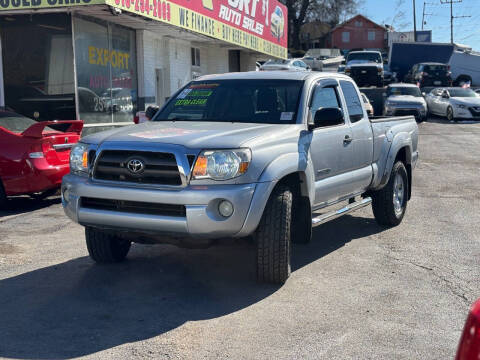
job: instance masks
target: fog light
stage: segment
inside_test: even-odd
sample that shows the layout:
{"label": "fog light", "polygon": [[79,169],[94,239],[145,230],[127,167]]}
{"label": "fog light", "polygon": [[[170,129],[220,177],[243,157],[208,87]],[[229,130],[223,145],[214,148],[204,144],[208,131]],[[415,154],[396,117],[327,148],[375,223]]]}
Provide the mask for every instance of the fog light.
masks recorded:
{"label": "fog light", "polygon": [[219,213],[224,217],[229,217],[233,214],[234,208],[232,203],[226,200],[224,200],[220,202],[218,206]]}

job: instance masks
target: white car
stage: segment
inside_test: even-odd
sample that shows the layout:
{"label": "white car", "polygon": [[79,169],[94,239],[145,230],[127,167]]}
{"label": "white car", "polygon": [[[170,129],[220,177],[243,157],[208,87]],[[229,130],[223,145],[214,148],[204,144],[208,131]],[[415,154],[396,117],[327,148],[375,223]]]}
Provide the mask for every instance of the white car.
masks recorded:
{"label": "white car", "polygon": [[301,60],[299,59],[289,59],[285,60],[279,59],[270,59],[260,67],[260,71],[272,71],[276,70],[297,71],[311,71],[310,67]]}
{"label": "white car", "polygon": [[445,117],[450,121],[454,121],[458,119],[476,119],[480,120],[480,98],[473,90],[468,88],[451,87],[449,88],[437,88],[432,90],[426,97],[429,113]]}

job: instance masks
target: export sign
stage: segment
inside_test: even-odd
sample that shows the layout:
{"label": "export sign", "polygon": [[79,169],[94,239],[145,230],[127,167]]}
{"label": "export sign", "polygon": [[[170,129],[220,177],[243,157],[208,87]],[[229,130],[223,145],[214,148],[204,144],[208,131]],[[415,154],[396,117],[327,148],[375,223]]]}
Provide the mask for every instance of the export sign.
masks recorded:
{"label": "export sign", "polygon": [[287,57],[287,8],[275,0],[142,0],[104,0],[108,5],[152,19],[163,22],[234,44],[273,56],[283,58]]}

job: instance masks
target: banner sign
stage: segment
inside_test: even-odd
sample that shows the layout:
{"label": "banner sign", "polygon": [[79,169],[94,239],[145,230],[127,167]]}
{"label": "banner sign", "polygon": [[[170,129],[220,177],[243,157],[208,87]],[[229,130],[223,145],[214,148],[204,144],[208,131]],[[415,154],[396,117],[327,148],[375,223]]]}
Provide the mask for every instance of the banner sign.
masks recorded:
{"label": "banner sign", "polygon": [[108,5],[152,19],[163,22],[234,44],[276,57],[287,58],[287,40],[288,36],[287,25],[287,8],[276,0],[104,0]]}
{"label": "banner sign", "polygon": [[78,6],[85,5],[92,5],[105,4],[105,0],[0,0],[0,11],[5,10],[19,10],[43,8],[68,7]]}

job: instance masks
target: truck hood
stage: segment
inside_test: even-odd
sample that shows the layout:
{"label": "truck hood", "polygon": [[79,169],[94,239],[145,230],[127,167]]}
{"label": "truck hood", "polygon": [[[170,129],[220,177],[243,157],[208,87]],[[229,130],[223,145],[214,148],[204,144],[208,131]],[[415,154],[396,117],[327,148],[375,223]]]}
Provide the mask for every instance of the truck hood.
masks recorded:
{"label": "truck hood", "polygon": [[141,142],[182,145],[188,148],[194,149],[211,148],[237,148],[243,146],[248,142],[256,143],[253,140],[264,137],[271,138],[281,134],[286,131],[290,131],[294,125],[244,123],[179,121],[181,122],[164,121],[158,122],[149,122],[94,134],[83,138],[82,142],[90,144],[98,145],[110,142]]}
{"label": "truck hood", "polygon": [[423,105],[426,104],[426,103],[423,97],[417,97],[409,95],[398,95],[394,96],[389,96],[387,100],[392,102],[410,104],[419,104]]}
{"label": "truck hood", "polygon": [[383,65],[378,63],[372,62],[363,61],[357,60],[352,60],[347,63],[347,66],[350,68],[357,68],[362,67],[360,68],[369,67],[376,67],[374,68],[382,67],[383,69]]}

